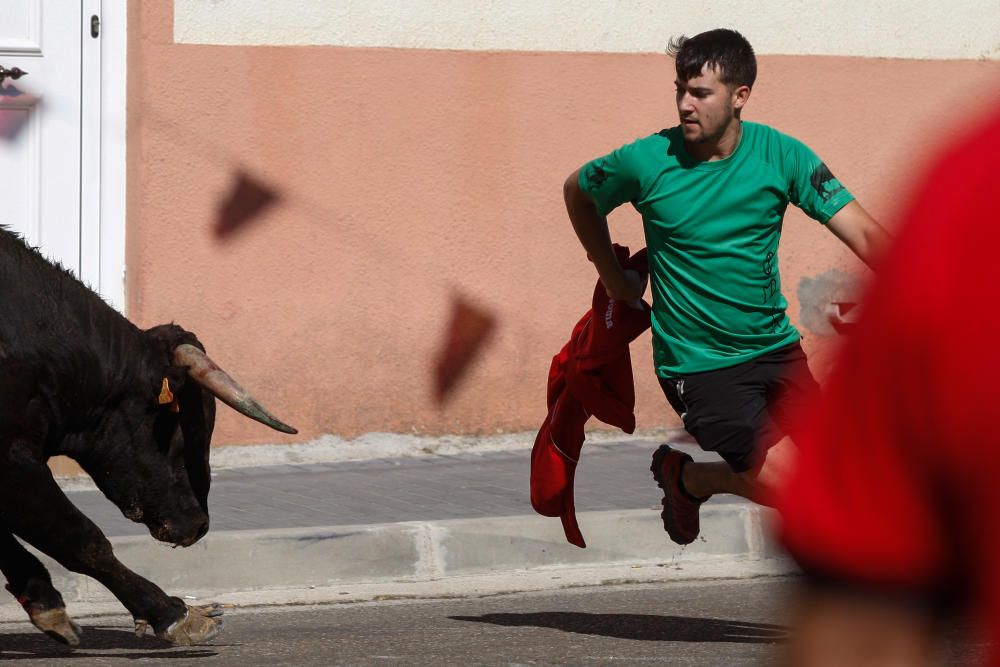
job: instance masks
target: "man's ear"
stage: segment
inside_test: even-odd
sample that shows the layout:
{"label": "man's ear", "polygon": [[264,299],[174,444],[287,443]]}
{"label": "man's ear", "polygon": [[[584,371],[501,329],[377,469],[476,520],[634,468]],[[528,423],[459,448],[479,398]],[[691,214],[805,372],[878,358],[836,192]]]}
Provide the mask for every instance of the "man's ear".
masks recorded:
{"label": "man's ear", "polygon": [[736,110],[740,110],[747,102],[750,96],[751,90],[750,86],[742,85],[744,86],[739,86],[733,90],[733,105]]}

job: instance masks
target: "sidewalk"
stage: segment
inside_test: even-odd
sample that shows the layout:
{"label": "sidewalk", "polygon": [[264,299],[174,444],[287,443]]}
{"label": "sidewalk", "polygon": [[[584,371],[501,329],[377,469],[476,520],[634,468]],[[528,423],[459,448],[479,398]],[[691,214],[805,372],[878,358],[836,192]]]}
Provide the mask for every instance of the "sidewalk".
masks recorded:
{"label": "sidewalk", "polygon": [[[683,548],[672,543],[662,530],[659,492],[648,469],[651,454],[660,440],[624,440],[585,445],[575,485],[578,519],[589,548],[582,550],[566,543],[559,519],[535,515],[528,500],[530,449],[345,462],[221,469],[214,472],[209,501],[212,526],[208,535],[189,549],[173,549],[152,539],[144,527],[130,522],[96,490],[68,490],[70,499],[105,531],[122,561],[173,594],[216,597],[253,591],[362,587],[372,599],[401,586],[471,576],[491,577],[514,591],[525,573],[556,567],[596,567],[614,564],[630,569],[660,568],[656,576],[690,576],[711,577],[791,571],[766,539],[762,509],[730,496],[710,500],[702,509],[702,538]],[[56,584],[68,601],[112,599],[99,583],[68,573],[48,560]],[[711,458],[689,443],[676,445],[702,460]]]}

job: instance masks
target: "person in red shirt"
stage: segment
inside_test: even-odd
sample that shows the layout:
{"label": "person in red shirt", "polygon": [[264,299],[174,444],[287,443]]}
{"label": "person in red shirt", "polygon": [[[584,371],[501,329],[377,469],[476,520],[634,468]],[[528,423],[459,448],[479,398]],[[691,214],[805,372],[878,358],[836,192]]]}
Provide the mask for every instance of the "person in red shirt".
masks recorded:
{"label": "person in red shirt", "polygon": [[[775,499],[781,516],[780,537],[811,581],[790,653],[793,665],[931,665],[942,638],[940,621],[968,616],[978,639],[1000,639],[1000,486],[992,457],[1000,454],[1000,435],[997,425],[1000,372],[1000,283],[995,262],[1000,243],[1000,214],[994,189],[1000,176],[1000,106],[984,127],[961,140],[936,161],[903,217],[898,236],[861,304],[862,314],[839,357],[822,398],[804,414],[798,455]],[[1000,650],[989,648],[987,664],[1000,665]]]}

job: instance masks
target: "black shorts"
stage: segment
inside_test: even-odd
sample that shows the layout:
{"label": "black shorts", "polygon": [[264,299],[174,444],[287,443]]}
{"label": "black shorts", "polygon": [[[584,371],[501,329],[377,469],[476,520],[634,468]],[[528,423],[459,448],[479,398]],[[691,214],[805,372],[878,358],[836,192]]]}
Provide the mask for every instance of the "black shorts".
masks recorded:
{"label": "black shorts", "polygon": [[669,378],[659,378],[661,386],[671,406],[681,417],[685,427],[703,450],[717,452],[736,473],[752,469],[762,462],[768,449],[788,434],[794,439],[794,422],[803,406],[819,393],[819,388],[808,367],[805,355],[799,343],[797,342],[751,360],[728,368]]}

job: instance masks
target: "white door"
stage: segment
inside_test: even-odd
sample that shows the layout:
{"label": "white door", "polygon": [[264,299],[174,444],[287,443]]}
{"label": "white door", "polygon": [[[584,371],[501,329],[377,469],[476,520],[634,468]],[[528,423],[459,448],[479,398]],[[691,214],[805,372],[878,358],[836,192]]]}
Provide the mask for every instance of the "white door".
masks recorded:
{"label": "white door", "polygon": [[[124,308],[124,162],[125,0],[0,0],[0,64],[8,73],[0,88],[0,224],[21,234],[31,244],[78,276],[120,310]],[[16,79],[8,74],[15,68],[23,72]]]}
{"label": "white door", "polygon": [[8,76],[4,82],[0,103],[6,129],[0,140],[0,223],[22,234],[28,242],[78,275],[80,270],[81,184],[81,67],[83,34],[81,0],[4,0],[0,24],[0,65],[10,71],[15,67],[27,73],[15,80]]}

